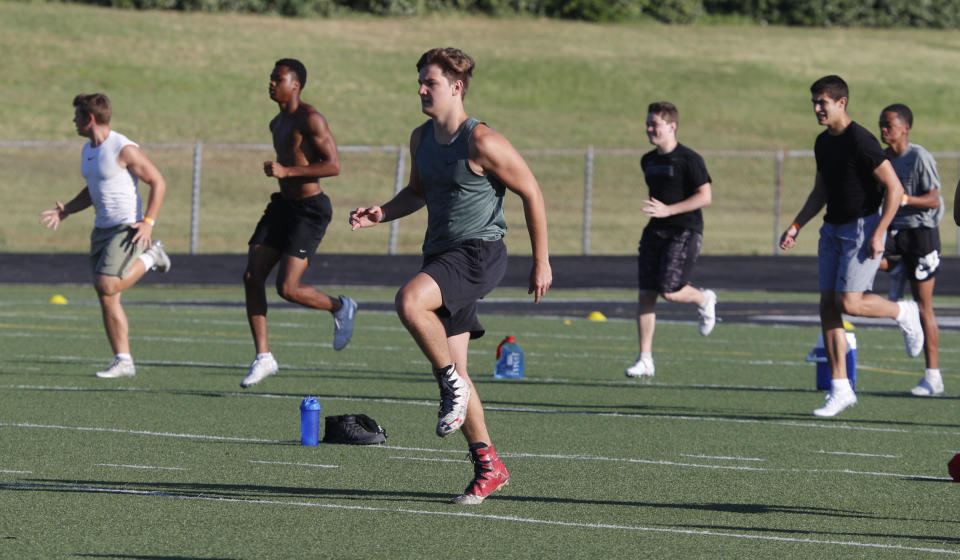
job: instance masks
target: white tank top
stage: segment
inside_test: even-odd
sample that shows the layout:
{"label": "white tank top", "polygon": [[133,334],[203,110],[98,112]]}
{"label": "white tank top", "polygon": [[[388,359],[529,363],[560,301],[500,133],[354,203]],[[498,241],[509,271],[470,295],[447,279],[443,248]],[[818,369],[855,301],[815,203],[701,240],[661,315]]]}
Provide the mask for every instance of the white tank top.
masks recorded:
{"label": "white tank top", "polygon": [[118,157],[123,148],[129,145],[139,146],[121,134],[111,130],[105,141],[97,147],[91,147],[90,141],[84,145],[81,158],[81,171],[86,181],[95,211],[95,228],[109,228],[124,224],[134,224],[142,219],[141,199],[137,190],[138,180],[130,171],[119,166]]}

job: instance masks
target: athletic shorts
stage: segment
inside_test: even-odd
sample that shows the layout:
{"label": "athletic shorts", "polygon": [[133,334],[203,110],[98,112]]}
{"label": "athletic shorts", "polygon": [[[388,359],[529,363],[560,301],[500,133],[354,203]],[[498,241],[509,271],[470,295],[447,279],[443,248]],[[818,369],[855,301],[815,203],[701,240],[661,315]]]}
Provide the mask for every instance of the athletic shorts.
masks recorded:
{"label": "athletic shorts", "polygon": [[329,197],[323,193],[301,199],[284,199],[280,193],[272,193],[270,202],[249,241],[250,245],[266,245],[290,256],[307,259],[314,255],[332,218],[332,207]]}
{"label": "athletic shorts", "polygon": [[880,219],[879,212],[844,224],[830,224],[825,222],[821,228],[818,250],[819,290],[841,292],[865,292],[872,289],[875,276],[882,258],[870,259],[869,241]]}
{"label": "athletic shorts", "polygon": [[136,230],[127,224],[108,228],[94,228],[90,235],[91,246],[89,258],[92,273],[109,276],[125,277],[130,267],[147,247],[139,247],[131,242]]}
{"label": "athletic shorts", "polygon": [[904,264],[908,279],[914,281],[923,281],[934,277],[939,269],[941,252],[941,244],[938,228],[913,228],[898,230],[889,230],[885,247],[885,254],[889,261],[893,261],[899,257]]}
{"label": "athletic shorts", "polygon": [[469,331],[471,339],[480,338],[486,332],[477,317],[477,302],[494,289],[505,275],[507,260],[506,247],[502,240],[492,241],[473,239],[441,253],[424,256],[421,270],[435,280],[440,289],[444,305],[435,312],[444,326],[448,338]]}
{"label": "athletic shorts", "polygon": [[690,229],[674,226],[648,226],[644,229],[638,248],[638,277],[640,290],[656,291],[662,294],[675,292],[687,285],[702,244],[702,234]]}

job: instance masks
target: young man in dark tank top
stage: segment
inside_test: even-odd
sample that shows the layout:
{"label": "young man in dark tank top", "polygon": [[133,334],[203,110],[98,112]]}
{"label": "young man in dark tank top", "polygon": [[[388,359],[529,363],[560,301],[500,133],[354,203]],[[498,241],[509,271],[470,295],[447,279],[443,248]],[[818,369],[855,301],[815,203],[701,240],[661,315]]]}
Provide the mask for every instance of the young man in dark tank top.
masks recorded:
{"label": "young man in dark tank top", "polygon": [[422,270],[400,288],[395,300],[399,317],[431,363],[442,395],[436,433],[443,438],[461,429],[469,446],[475,476],[464,492],[452,500],[458,504],[478,504],[509,481],[510,474],[498,457],[486,426],[483,407],[466,369],[469,339],[481,337],[485,331],[477,318],[477,302],[500,282],[506,268],[506,251],[502,238],[507,230],[501,206],[506,189],[521,196],[533,253],[533,262],[528,288],[537,303],[552,284],[545,207],[539,184],[520,155],[504,137],[466,114],[463,103],[475,63],[466,53],[454,48],[436,48],[425,53],[417,63],[422,111],[432,118],[414,130],[409,143],[413,161],[408,185],[384,205],[358,208],[349,215],[353,230],[399,219],[427,205],[428,223],[423,249],[424,256]]}

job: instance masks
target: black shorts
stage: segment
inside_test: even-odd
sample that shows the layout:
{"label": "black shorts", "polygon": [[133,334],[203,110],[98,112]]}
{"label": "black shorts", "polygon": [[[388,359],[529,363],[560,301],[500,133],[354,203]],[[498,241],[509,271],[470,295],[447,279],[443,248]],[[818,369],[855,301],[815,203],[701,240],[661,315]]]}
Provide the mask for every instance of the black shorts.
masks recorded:
{"label": "black shorts", "polygon": [[892,263],[901,258],[905,268],[906,278],[913,281],[923,281],[935,276],[939,269],[941,250],[941,243],[938,228],[916,228],[915,229],[889,230],[885,245],[885,257]]}
{"label": "black shorts", "polygon": [[675,292],[687,285],[702,244],[702,234],[693,230],[674,226],[647,226],[644,230],[638,249],[638,267],[639,289],[656,291],[662,294]]}
{"label": "black shorts", "polygon": [[477,316],[477,302],[494,289],[505,275],[507,260],[506,247],[502,240],[492,241],[473,239],[441,253],[424,256],[421,270],[435,280],[440,289],[444,305],[435,312],[443,324],[448,338],[469,331],[471,339],[482,337],[485,331]]}
{"label": "black shorts", "polygon": [[329,197],[323,193],[301,199],[288,200],[283,198],[280,193],[272,193],[271,199],[255,229],[249,241],[249,245],[262,244],[275,249],[287,255],[307,259],[314,255],[332,218],[332,207]]}

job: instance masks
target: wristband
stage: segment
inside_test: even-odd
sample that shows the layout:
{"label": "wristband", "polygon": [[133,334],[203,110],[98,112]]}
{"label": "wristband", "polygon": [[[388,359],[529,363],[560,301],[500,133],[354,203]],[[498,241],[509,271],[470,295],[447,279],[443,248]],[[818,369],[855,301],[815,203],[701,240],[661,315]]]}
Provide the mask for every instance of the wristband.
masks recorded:
{"label": "wristband", "polygon": [[381,214],[380,223],[382,223],[386,221],[386,214],[382,207],[381,208]]}
{"label": "wristband", "polygon": [[907,205],[908,197],[909,196],[905,193],[903,193],[901,201],[900,206],[903,207]]}
{"label": "wristband", "polygon": [[156,221],[153,219],[149,217],[144,217],[142,221],[146,222],[147,223],[152,227],[155,226]]}
{"label": "wristband", "polygon": [[793,222],[790,227],[794,227],[799,232],[801,228],[801,227],[797,222]]}

